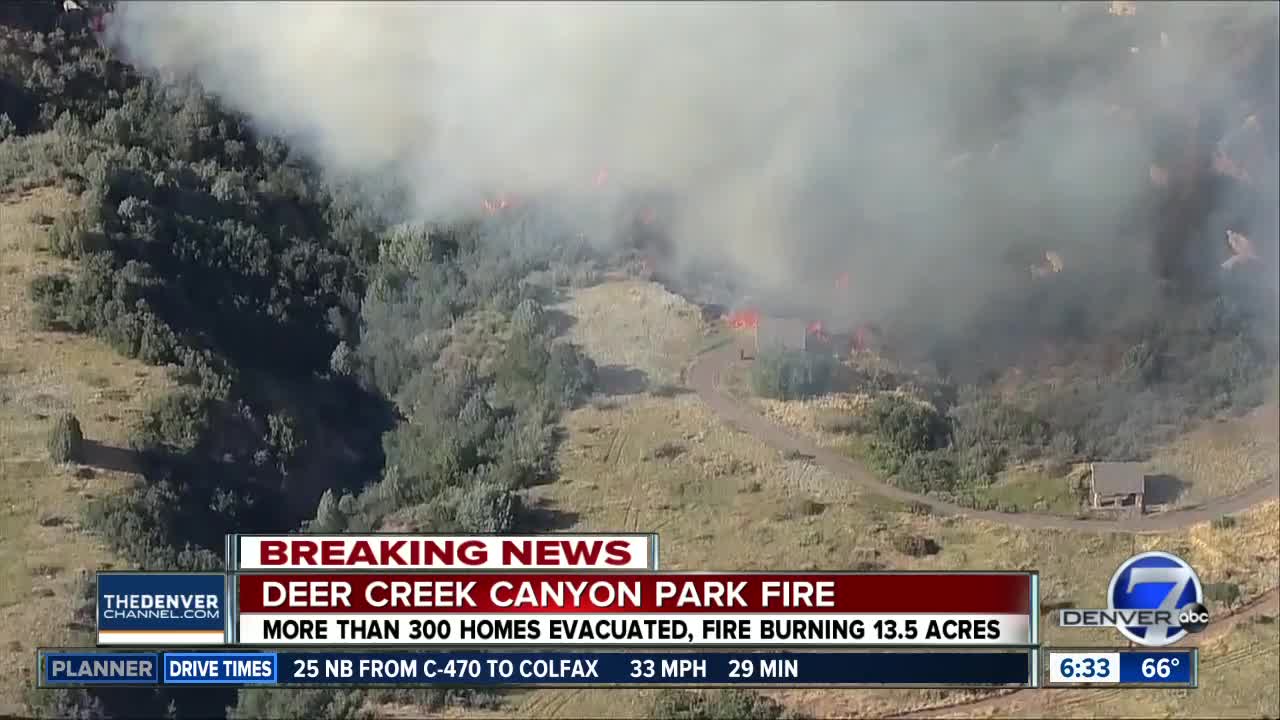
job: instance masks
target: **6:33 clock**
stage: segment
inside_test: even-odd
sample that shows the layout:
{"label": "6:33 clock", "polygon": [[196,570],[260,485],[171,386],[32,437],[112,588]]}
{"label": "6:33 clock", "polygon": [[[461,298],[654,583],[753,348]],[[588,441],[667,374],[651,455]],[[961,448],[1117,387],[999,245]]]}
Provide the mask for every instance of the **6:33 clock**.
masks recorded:
{"label": "6:33 clock", "polygon": [[1049,671],[1051,683],[1115,683],[1119,681],[1120,669],[1120,654],[1115,652],[1049,652]]}

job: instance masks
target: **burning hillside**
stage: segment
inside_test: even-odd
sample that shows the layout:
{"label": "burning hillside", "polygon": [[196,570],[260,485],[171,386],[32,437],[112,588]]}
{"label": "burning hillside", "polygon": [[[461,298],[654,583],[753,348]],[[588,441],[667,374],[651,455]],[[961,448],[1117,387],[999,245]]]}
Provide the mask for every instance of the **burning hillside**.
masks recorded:
{"label": "burning hillside", "polygon": [[[121,3],[107,33],[131,59],[170,75],[192,77],[268,130],[287,134],[338,177],[377,178],[407,189],[401,213],[413,220],[481,211],[496,218],[545,198],[573,198],[584,236],[606,247],[632,249],[659,275],[705,267],[733,278],[734,296],[779,297],[818,334],[833,335],[871,319],[908,328],[923,345],[952,333],[999,345],[1034,315],[1088,318],[1101,333],[1119,304],[1158,316],[1165,295],[1214,292],[1223,266],[1256,270],[1274,289],[1277,252],[1277,12],[1274,4],[938,4],[925,13],[896,4],[787,5],[760,3],[729,11],[712,5],[506,6],[498,13],[447,4],[310,5],[305,22],[271,4]],[[763,302],[729,317],[730,324],[750,327],[778,304]],[[837,267],[858,275],[833,298],[829,279]],[[1012,270],[1000,261],[1010,248],[1020,248]],[[703,277],[692,273],[679,284],[696,287]],[[1221,241],[1248,237],[1249,250]]]}

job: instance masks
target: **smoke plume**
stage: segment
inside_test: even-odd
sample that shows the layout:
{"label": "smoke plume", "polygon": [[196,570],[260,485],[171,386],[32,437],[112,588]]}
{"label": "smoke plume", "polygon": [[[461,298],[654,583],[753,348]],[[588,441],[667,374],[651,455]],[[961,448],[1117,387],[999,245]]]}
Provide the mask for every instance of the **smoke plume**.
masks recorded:
{"label": "smoke plume", "polygon": [[[172,76],[191,76],[268,131],[283,134],[338,174],[388,179],[409,189],[412,215],[429,219],[476,210],[486,193],[587,193],[602,166],[617,186],[662,188],[678,195],[684,208],[673,230],[682,260],[717,263],[762,289],[823,302],[838,272],[848,272],[860,313],[900,307],[927,287],[949,312],[963,314],[1052,249],[1068,273],[1117,266],[1144,277],[1159,229],[1149,206],[1161,171],[1179,176],[1185,125],[1213,142],[1257,114],[1263,135],[1275,135],[1275,4],[1141,5],[1135,18],[1108,14],[1106,4],[794,3],[183,3],[122,2],[110,22],[111,39],[138,65]],[[1229,256],[1224,230],[1247,232],[1263,248],[1275,238],[1275,142],[1269,139],[1254,179],[1272,190],[1263,205],[1218,197],[1206,217],[1189,217],[1206,273]],[[1237,63],[1217,32],[1262,39],[1271,56]],[[1207,105],[1214,119],[1188,120],[1187,111]],[[1010,248],[1024,248],[1028,258],[1001,263]],[[1163,253],[1188,254],[1176,241]]]}

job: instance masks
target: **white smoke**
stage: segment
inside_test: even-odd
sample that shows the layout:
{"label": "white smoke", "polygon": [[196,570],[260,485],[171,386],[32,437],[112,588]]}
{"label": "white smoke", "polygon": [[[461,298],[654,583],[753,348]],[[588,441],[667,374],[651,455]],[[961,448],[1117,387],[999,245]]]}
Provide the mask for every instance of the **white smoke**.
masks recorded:
{"label": "white smoke", "polygon": [[[476,208],[483,193],[587,189],[600,166],[609,168],[611,181],[673,189],[689,203],[676,234],[686,255],[719,259],[766,287],[828,286],[839,270],[851,270],[862,302],[885,306],[922,281],[973,294],[991,282],[992,268],[969,258],[981,243],[1018,239],[1060,249],[1070,264],[1116,242],[1116,222],[1149,187],[1149,147],[1142,128],[1108,113],[1117,105],[1179,101],[1204,50],[1194,42],[1201,28],[1226,17],[1273,23],[1277,5],[1166,7],[1168,47],[1151,40],[1135,54],[1119,32],[1126,19],[1108,17],[1100,5],[891,3],[413,3],[125,2],[112,19],[112,34],[131,60],[144,67],[195,79],[267,130],[283,134],[338,173],[389,178],[410,189],[414,213],[427,217]],[[797,283],[816,267],[830,275]]]}

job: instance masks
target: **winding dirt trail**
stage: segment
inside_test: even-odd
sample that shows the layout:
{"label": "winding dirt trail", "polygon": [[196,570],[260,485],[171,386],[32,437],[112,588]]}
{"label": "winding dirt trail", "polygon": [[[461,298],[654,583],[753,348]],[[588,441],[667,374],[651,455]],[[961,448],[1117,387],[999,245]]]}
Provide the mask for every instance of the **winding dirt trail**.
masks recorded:
{"label": "winding dirt trail", "polygon": [[[900,501],[924,503],[937,511],[1030,529],[1052,529],[1135,534],[1165,532],[1212,520],[1221,516],[1241,511],[1280,495],[1280,474],[1262,481],[1237,494],[1213,499],[1195,506],[1159,514],[1113,520],[1068,518],[1029,513],[1007,513],[975,510],[896,488],[881,481],[853,459],[793,434],[723,391],[721,380],[724,372],[738,357],[731,345],[707,352],[696,358],[687,373],[687,382],[720,418],[777,450],[802,452],[831,472],[850,479],[869,492]],[[1043,715],[1049,708],[1088,704],[1100,699],[1097,689],[1081,690],[1061,689],[1032,691],[1024,690],[907,713],[897,717],[967,717],[1013,710],[1028,716]],[[1201,644],[1223,635],[1238,624],[1264,612],[1274,613],[1280,603],[1280,589],[1272,589],[1211,627],[1203,634],[1188,639]],[[1216,660],[1206,658],[1206,666],[1211,667]]]}
{"label": "winding dirt trail", "polygon": [[1111,520],[1070,518],[1032,513],[1008,513],[967,508],[932,497],[905,491],[882,482],[855,460],[834,450],[824,448],[777,425],[754,409],[723,391],[721,380],[724,373],[738,358],[733,344],[704,353],[696,358],[687,373],[687,382],[720,418],[770,446],[782,451],[795,451],[812,457],[815,462],[836,475],[850,479],[869,492],[906,503],[923,503],[938,512],[969,517],[1027,529],[1047,529],[1137,534],[1165,532],[1212,520],[1218,517],[1238,512],[1280,496],[1280,474],[1262,481],[1235,495],[1216,498],[1194,506],[1157,514]]}

